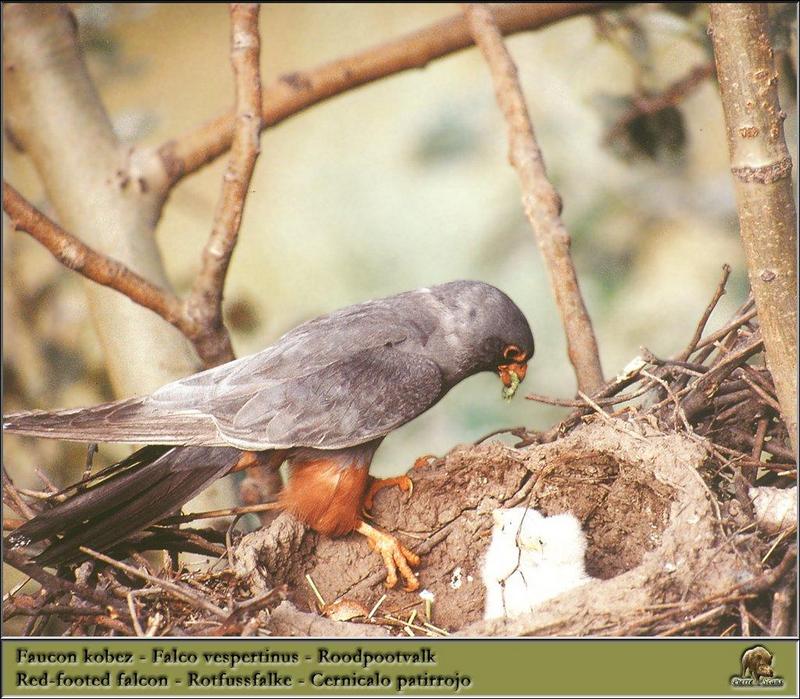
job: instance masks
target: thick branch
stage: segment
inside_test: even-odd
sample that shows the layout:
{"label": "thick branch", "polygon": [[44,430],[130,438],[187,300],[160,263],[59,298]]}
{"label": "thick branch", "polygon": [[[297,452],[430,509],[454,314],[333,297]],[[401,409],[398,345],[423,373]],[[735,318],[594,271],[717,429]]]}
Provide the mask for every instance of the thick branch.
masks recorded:
{"label": "thick branch", "polygon": [[791,159],[784,139],[783,124],[785,114],[780,108],[777,89],[778,78],[769,41],[766,4],[750,3],[716,3],[711,5],[711,30],[727,133],[741,233],[747,259],[749,276],[763,335],[767,364],[772,374],[783,417],[797,455],[797,305],[796,215],[791,182]]}
{"label": "thick branch", "polygon": [[[145,182],[129,177],[129,149],[121,147],[83,61],[78,44],[74,20],[67,5],[28,3],[6,3],[3,7],[3,68],[6,123],[31,159],[63,229],[80,232],[84,243],[101,254],[109,255],[158,288],[170,289],[153,233],[163,197]],[[120,397],[150,392],[169,381],[197,370],[197,358],[187,340],[158,318],[112,291],[89,283],[85,288],[92,319],[100,340],[115,393]]]}
{"label": "thick branch", "polygon": [[178,328],[183,315],[181,303],[172,293],[154,285],[119,262],[99,253],[86,245],[48,218],[21,196],[14,187],[3,181],[3,210],[7,213],[14,228],[28,233],[46,248],[64,266],[97,283],[120,292],[136,303],[153,311]]}
{"label": "thick branch", "polygon": [[495,88],[496,98],[509,127],[509,160],[517,171],[523,192],[524,207],[546,265],[566,336],[569,357],[575,372],[579,389],[590,395],[604,383],[598,349],[591,322],[580,292],[577,276],[570,253],[570,237],[560,217],[561,202],[558,194],[547,178],[541,152],[537,144],[514,64],[488,6],[481,4],[468,4],[465,9],[471,33],[489,65]]}
{"label": "thick branch", "polygon": [[[398,39],[309,70],[285,75],[263,89],[262,128],[271,127],[321,101],[390,75],[425,66],[431,61],[471,46],[473,41],[463,16],[459,15]],[[161,146],[156,155],[167,175],[169,185],[204,166],[225,152],[231,146],[234,124],[234,115],[226,114]],[[491,8],[499,28],[505,35],[540,28],[570,17],[622,6],[628,3],[524,3],[496,5]]]}
{"label": "thick branch", "polygon": [[231,8],[231,59],[235,76],[236,96],[236,119],[230,159],[223,179],[222,192],[216,209],[212,231],[202,255],[202,265],[187,303],[187,314],[197,322],[203,333],[195,340],[206,364],[214,365],[232,360],[234,356],[229,337],[222,320],[222,301],[224,284],[230,260],[236,243],[249,184],[259,151],[261,88],[259,59],[260,45],[258,27],[259,5],[252,3],[232,3]]}

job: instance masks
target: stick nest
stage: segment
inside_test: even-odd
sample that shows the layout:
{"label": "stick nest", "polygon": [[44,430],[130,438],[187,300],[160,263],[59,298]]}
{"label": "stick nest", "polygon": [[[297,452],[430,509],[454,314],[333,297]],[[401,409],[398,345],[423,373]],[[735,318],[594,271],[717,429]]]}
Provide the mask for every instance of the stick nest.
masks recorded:
{"label": "stick nest", "polygon": [[[788,494],[796,482],[796,468],[769,371],[764,366],[762,337],[751,299],[719,330],[706,334],[705,325],[724,290],[727,271],[688,345],[676,356],[664,360],[645,350],[598,393],[567,402],[537,395],[527,398],[574,408],[568,416],[549,431],[507,430],[518,439],[512,447],[494,434],[413,469],[413,498],[391,488],[379,492],[373,511],[375,525],[393,533],[423,557],[419,572],[424,594],[384,589],[382,564],[358,535],[330,541],[283,514],[253,533],[162,526],[152,528],[124,547],[104,554],[87,550],[88,561],[49,574],[18,551],[6,551],[6,560],[38,582],[21,586],[7,594],[2,615],[9,631],[22,634],[111,635],[443,636],[448,635],[796,635],[796,523],[769,525],[753,505],[752,488],[772,487]],[[588,539],[586,569],[596,580],[544,603],[528,616],[484,622],[481,561],[490,539],[493,509],[518,505],[534,507],[547,515],[571,510],[581,522]],[[20,492],[4,472],[4,502],[24,518],[47,506],[46,493]],[[181,551],[210,557],[202,565],[177,563]],[[146,549],[163,549],[161,560],[139,553]]]}

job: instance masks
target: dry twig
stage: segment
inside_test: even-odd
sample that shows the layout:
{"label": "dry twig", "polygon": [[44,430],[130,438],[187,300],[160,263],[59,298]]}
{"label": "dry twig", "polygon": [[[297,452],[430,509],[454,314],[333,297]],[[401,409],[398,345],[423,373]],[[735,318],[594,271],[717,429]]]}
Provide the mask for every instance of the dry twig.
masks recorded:
{"label": "dry twig", "polygon": [[653,114],[669,107],[676,106],[685,99],[707,79],[715,74],[715,66],[713,62],[693,67],[687,74],[673,83],[663,91],[653,95],[635,95],[632,99],[632,104],[617,120],[608,133],[605,140],[606,144],[610,144],[621,135],[629,124],[640,116]]}
{"label": "dry twig", "polygon": [[[422,68],[433,60],[472,46],[473,41],[463,16],[459,14],[413,33],[306,71],[298,71],[283,75],[263,89],[262,128],[272,127],[312,106],[330,98],[382,78],[408,70]],[[203,167],[221,155],[231,146],[234,124],[234,115],[225,114],[192,131],[170,140],[151,153],[150,170],[164,170],[167,175],[166,188],[171,187],[181,178]],[[541,28],[567,18],[623,6],[627,3],[509,3],[492,6],[492,12],[501,31],[506,35]]]}
{"label": "dry twig", "polygon": [[594,392],[604,384],[597,344],[589,315],[580,292],[578,280],[570,252],[570,237],[561,219],[561,199],[547,177],[541,152],[538,146],[518,78],[516,67],[505,45],[500,31],[488,6],[483,4],[466,4],[464,10],[472,36],[487,61],[493,79],[497,101],[505,117],[509,132],[509,160],[517,171],[523,192],[524,207],[545,263],[566,336],[569,359],[573,366],[579,389],[588,395]]}
{"label": "dry twig", "polygon": [[221,196],[216,209],[212,231],[202,254],[202,265],[186,303],[186,314],[203,331],[192,339],[201,355],[208,363],[217,364],[232,360],[235,356],[222,317],[222,298],[226,274],[237,239],[248,188],[259,151],[259,137],[261,129],[261,114],[260,44],[258,28],[259,7],[258,3],[232,3],[231,8],[231,59],[235,76],[236,96],[236,112],[231,154],[223,180]]}

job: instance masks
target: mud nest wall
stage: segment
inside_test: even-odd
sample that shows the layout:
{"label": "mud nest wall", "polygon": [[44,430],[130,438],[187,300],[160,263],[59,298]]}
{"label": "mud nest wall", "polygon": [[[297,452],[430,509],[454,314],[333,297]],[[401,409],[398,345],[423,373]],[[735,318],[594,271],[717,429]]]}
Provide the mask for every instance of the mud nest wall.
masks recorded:
{"label": "mud nest wall", "polygon": [[[708,456],[704,448],[685,436],[662,434],[642,424],[627,424],[624,431],[595,420],[556,442],[516,449],[498,443],[456,449],[445,458],[415,470],[413,497],[392,489],[381,491],[375,501],[374,523],[395,535],[424,557],[419,570],[421,585],[433,595],[429,624],[445,632],[472,635],[631,635],[669,630],[678,616],[706,609],[710,603],[749,594],[746,589],[764,573],[757,559],[734,540],[727,540],[713,498],[699,474]],[[410,610],[418,609],[417,619],[424,619],[424,603],[417,593],[383,589],[384,567],[362,537],[353,536],[340,540],[324,539],[287,516],[280,516],[267,528],[244,537],[235,551],[235,569],[256,597],[285,583],[288,599],[298,611],[351,621],[345,632],[362,636],[366,626],[377,627],[395,619],[408,619]],[[546,603],[527,616],[499,621],[483,621],[484,593],[480,565],[490,539],[493,509],[525,504],[549,515],[570,511],[580,519],[588,540],[586,566],[594,581]],[[310,588],[309,577],[328,606],[323,608]],[[304,633],[308,617],[298,613],[299,633]],[[281,624],[281,633],[293,633],[291,625]],[[385,594],[371,619],[366,618]]]}
{"label": "mud nest wall", "polygon": [[[521,440],[513,447],[498,441],[461,447],[410,472],[415,484],[412,498],[394,488],[378,492],[373,512],[375,526],[392,533],[423,558],[418,574],[428,600],[400,589],[384,590],[384,565],[360,535],[331,541],[282,514],[258,532],[242,535],[233,530],[156,525],[104,555],[92,551],[89,561],[49,573],[20,550],[4,550],[6,560],[40,584],[40,591],[15,590],[3,606],[4,621],[26,619],[13,633],[46,634],[359,636],[414,635],[796,635],[797,470],[770,375],[763,363],[763,343],[751,298],[725,326],[704,335],[705,324],[723,290],[727,272],[685,350],[666,360],[645,350],[589,400],[565,401],[529,394],[530,399],[573,407],[571,415],[545,433],[511,430]],[[537,606],[529,615],[485,622],[482,561],[491,538],[494,509],[529,506],[548,516],[570,511],[577,517],[589,543],[584,561],[592,581]],[[21,493],[4,471],[4,502],[25,518],[47,506],[53,492]],[[179,563],[180,552],[212,556],[197,569]],[[168,549],[161,561],[139,555],[145,549]]]}

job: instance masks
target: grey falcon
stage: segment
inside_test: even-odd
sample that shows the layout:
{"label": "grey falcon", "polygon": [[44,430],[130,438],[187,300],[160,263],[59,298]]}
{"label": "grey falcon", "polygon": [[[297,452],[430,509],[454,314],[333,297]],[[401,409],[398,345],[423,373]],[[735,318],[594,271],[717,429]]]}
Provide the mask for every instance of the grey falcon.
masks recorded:
{"label": "grey falcon", "polygon": [[21,412],[4,416],[5,432],[83,442],[115,442],[147,445],[124,460],[65,490],[69,496],[16,529],[5,540],[10,548],[50,540],[35,560],[45,566],[80,558],[80,545],[104,551],[169,515],[217,479],[235,471],[257,465],[275,467],[287,459],[289,477],[276,503],[323,535],[339,536],[355,531],[365,535],[387,565],[387,587],[396,585],[398,568],[409,591],[420,584],[411,568],[419,564],[418,557],[392,536],[363,521],[363,511],[376,489],[388,484],[411,485],[406,477],[370,483],[369,467],[376,449],[387,434],[425,412],[462,380],[482,371],[497,371],[509,395],[514,393],[534,352],[533,336],[525,316],[508,296],[490,284],[474,281],[456,281],[354,305],[301,324],[264,350],[168,384],[149,395],[78,409]]}

